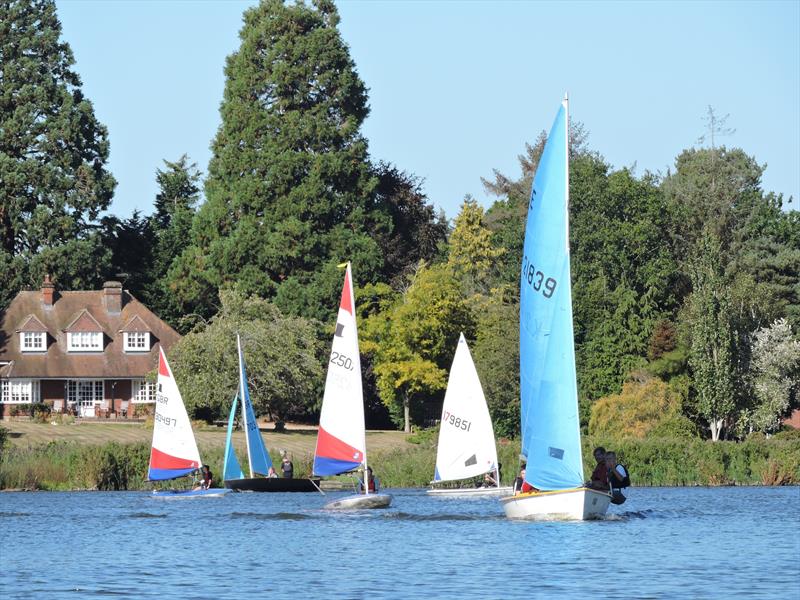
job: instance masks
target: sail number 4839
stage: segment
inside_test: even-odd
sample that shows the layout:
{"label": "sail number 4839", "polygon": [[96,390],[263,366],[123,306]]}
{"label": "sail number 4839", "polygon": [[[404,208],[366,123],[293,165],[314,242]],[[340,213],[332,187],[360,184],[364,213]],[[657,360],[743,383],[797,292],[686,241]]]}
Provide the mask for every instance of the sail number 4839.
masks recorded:
{"label": "sail number 4839", "polygon": [[457,417],[448,411],[444,411],[442,419],[445,422],[449,423],[457,428],[465,431],[469,431],[471,427],[471,422]]}
{"label": "sail number 4839", "polygon": [[352,359],[348,357],[343,354],[333,351],[331,354],[330,363],[336,365],[340,366],[348,370],[353,370],[353,363]]}
{"label": "sail number 4839", "polygon": [[534,266],[525,255],[523,264],[522,273],[523,281],[525,281],[536,291],[540,291],[545,298],[550,298],[553,294],[557,285],[557,281],[551,277],[547,277],[540,271],[536,270]]}

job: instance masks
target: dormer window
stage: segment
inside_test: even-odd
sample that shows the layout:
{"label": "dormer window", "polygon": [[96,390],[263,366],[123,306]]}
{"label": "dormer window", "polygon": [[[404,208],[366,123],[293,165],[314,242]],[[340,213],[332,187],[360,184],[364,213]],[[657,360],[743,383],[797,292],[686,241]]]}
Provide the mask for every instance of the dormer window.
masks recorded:
{"label": "dormer window", "polygon": [[124,332],[124,350],[127,352],[148,352],[150,349],[150,336],[149,332],[139,331],[131,331],[129,332]]}
{"label": "dormer window", "polygon": [[20,347],[23,352],[42,352],[46,351],[46,332],[34,332],[26,331],[20,333]]}
{"label": "dormer window", "polygon": [[103,339],[103,334],[99,331],[78,331],[76,332],[68,332],[68,351],[86,352],[97,351],[103,351],[102,343]]}

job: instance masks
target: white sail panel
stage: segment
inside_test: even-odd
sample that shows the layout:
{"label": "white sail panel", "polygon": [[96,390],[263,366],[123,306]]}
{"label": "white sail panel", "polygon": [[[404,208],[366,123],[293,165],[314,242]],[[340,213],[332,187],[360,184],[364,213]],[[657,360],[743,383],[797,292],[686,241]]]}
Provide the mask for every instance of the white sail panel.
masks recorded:
{"label": "white sail panel", "polygon": [[497,466],[497,453],[492,423],[480,381],[465,338],[461,333],[450,373],[442,411],[434,481],[465,479],[493,471]]}

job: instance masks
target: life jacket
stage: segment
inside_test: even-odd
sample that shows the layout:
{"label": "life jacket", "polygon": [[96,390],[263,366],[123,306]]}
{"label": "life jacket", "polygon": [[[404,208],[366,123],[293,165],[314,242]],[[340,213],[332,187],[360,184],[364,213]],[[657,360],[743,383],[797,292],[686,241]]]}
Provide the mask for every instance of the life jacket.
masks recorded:
{"label": "life jacket", "polygon": [[623,463],[618,463],[617,466],[621,466],[625,473],[625,475],[621,482],[616,480],[616,479],[609,476],[609,480],[612,489],[621,489],[629,487],[631,485],[631,481],[627,467]]}

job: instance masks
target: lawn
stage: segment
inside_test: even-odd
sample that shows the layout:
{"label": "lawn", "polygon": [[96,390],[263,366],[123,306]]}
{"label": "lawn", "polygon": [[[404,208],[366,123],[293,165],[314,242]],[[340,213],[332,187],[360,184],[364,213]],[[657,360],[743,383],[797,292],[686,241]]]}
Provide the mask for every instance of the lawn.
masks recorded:
{"label": "lawn", "polygon": [[[136,422],[110,422],[80,421],[69,424],[45,424],[28,421],[3,421],[0,425],[9,430],[9,437],[11,444],[20,447],[32,446],[51,441],[65,440],[87,445],[100,445],[114,441],[125,444],[141,442],[150,443],[152,436],[151,426]],[[316,441],[316,428],[290,427],[286,432],[278,433],[270,429],[262,429],[262,437],[269,450],[288,450],[291,455],[296,457],[313,454]],[[367,433],[368,451],[379,451],[409,447],[405,433],[397,431],[371,431]],[[198,429],[195,433],[199,446],[209,448],[224,447],[226,432],[224,427],[205,426]],[[234,435],[234,444],[237,449],[244,451],[245,445],[244,434],[238,430]]]}

